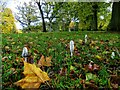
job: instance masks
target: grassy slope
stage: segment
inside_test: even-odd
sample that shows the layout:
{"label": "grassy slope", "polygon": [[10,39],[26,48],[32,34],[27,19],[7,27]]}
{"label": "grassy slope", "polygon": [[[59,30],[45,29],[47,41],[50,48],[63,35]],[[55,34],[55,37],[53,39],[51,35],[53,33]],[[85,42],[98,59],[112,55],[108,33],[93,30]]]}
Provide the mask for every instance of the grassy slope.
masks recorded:
{"label": "grassy slope", "polygon": [[[82,85],[79,83],[79,81],[85,78],[78,78],[73,81],[72,82],[69,76],[70,71],[69,69],[72,64],[77,61],[78,64],[82,65],[82,69],[84,64],[88,64],[89,62],[87,61],[91,60],[95,62],[97,64],[104,68],[100,69],[104,72],[100,72],[102,73],[109,76],[111,74],[118,74],[119,76],[120,72],[118,70],[119,65],[117,64],[120,64],[119,58],[116,52],[115,51],[116,56],[114,60],[114,62],[110,57],[112,50],[113,52],[114,47],[118,48],[118,49],[120,53],[120,35],[116,33],[96,32],[55,32],[53,33],[35,33],[15,34],[9,34],[11,35],[3,34],[2,37],[2,46],[3,54],[2,52],[3,57],[6,56],[9,58],[5,61],[3,61],[3,66],[4,64],[3,71],[3,76],[2,74],[3,80],[3,88],[15,88],[17,87],[12,84],[23,77],[21,73],[23,70],[23,65],[19,64],[21,63],[16,62],[16,57],[21,57],[22,49],[27,42],[30,46],[31,47],[30,52],[31,52],[33,57],[34,57],[35,62],[40,59],[40,54],[42,54],[46,56],[51,56],[53,57],[52,62],[53,60],[53,67],[51,68],[47,68],[47,72],[50,73],[52,70],[56,78],[56,79],[52,77],[51,76],[52,80],[50,83],[51,86],[59,88],[72,87],[76,86],[77,87],[82,88]],[[72,58],[70,58],[70,54],[68,46],[70,41],[70,40],[74,40],[75,44],[77,48],[77,53],[80,53],[80,55],[76,55]],[[105,80],[108,81],[108,77],[102,77],[98,72],[99,82],[98,80],[95,84],[99,87],[102,87],[109,86],[108,83],[104,82]],[[68,65],[67,66],[68,71],[67,76],[59,77],[58,72],[64,65]],[[87,72],[81,69],[76,66],[75,65],[76,70],[75,71],[77,75],[79,74],[83,74],[84,77],[89,71]],[[80,39],[84,41],[84,37],[86,33],[87,34],[89,38],[88,43],[84,45],[83,46],[80,42]],[[11,68],[15,68],[18,73],[14,75],[11,76]],[[91,40],[96,41],[98,42],[95,45],[91,46],[90,47],[90,42]],[[105,59],[102,61],[101,61],[96,58],[95,57],[96,54]],[[5,47],[5,46],[9,47],[10,53],[7,53]],[[37,54],[33,51],[37,50],[40,53],[38,54]],[[99,48],[99,50],[94,49],[97,45]],[[48,86],[41,85],[41,88],[44,88]],[[105,52],[108,51],[107,55],[102,53]],[[115,70],[112,69],[112,64],[115,68]],[[111,73],[107,71],[108,69],[112,72]],[[104,44],[99,43],[101,42],[104,42]],[[108,61],[109,65],[106,64]],[[107,47],[108,49],[108,50],[106,49]]]}

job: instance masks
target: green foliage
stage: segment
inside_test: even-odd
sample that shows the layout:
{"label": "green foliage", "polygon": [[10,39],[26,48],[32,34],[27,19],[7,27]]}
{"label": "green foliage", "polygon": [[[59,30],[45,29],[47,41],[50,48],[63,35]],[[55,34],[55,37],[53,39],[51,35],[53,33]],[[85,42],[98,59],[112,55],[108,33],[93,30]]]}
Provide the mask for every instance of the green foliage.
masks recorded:
{"label": "green foliage", "polygon": [[[23,28],[23,32],[42,32],[43,30],[42,29],[42,25],[35,25],[37,26],[33,26],[25,27]],[[30,30],[29,31],[29,29],[30,29]]]}
{"label": "green foliage", "polygon": [[[98,5],[97,12],[98,25],[98,29],[106,29],[107,26],[109,22],[110,18],[111,12],[108,11],[107,8],[110,7],[110,3],[101,2],[97,3],[99,2],[71,2],[73,3],[69,2],[57,2],[56,1],[55,6],[52,13],[55,14],[56,14],[57,18],[56,17],[56,22],[58,23],[60,31],[61,29],[63,30],[67,30],[68,32],[69,23],[70,23],[72,19],[76,22],[80,22],[79,23],[77,27],[78,29],[82,29],[86,30],[84,29],[92,30],[94,27],[94,19],[93,14],[94,16],[93,6],[94,4]],[[101,15],[105,17],[104,18],[102,21],[100,18]]]}
{"label": "green foliage", "polygon": [[1,12],[0,13],[1,18],[1,22],[0,26],[3,34],[4,33],[8,33],[15,32],[16,28],[15,24],[15,20],[12,13],[11,9],[7,8],[6,8]]}
{"label": "green foliage", "polygon": [[[75,31],[78,30],[93,30],[95,26],[94,15],[94,10],[93,6],[96,5],[98,6],[97,11],[97,16],[98,30],[104,30],[106,29],[110,19],[111,12],[110,12],[106,9],[111,6],[109,5],[112,3],[98,2],[45,2],[45,1],[41,3],[42,10],[44,15],[44,19],[48,21],[47,23],[46,21],[46,27],[47,31],[68,31],[69,29],[69,25],[72,19],[76,24],[77,22],[77,25],[75,25]],[[39,18],[36,13],[39,15],[38,9],[35,4],[34,5],[31,1],[29,4],[24,3],[22,6],[18,6],[19,13],[16,15],[16,19],[25,27],[27,26],[28,29],[26,30],[33,30],[31,29],[30,29],[32,24],[37,25],[36,23],[38,22]],[[104,18],[102,21],[100,18],[100,16],[103,16]]]}

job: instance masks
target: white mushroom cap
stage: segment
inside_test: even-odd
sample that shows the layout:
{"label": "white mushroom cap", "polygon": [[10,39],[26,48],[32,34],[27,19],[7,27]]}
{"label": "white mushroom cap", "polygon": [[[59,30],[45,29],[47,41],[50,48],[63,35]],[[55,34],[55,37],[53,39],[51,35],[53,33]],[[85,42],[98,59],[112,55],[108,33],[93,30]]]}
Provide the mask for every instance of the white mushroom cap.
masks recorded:
{"label": "white mushroom cap", "polygon": [[27,47],[24,47],[22,53],[22,57],[24,57],[28,56],[28,51]]}

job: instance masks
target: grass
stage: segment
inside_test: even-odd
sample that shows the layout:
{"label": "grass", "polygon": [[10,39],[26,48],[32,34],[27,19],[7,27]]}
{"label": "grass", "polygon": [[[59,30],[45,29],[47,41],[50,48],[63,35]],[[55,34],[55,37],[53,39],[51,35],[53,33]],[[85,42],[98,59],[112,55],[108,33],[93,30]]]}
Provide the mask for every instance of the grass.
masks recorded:
{"label": "grass", "polygon": [[[42,54],[45,56],[52,56],[52,67],[45,67],[45,70],[48,74],[51,79],[52,80],[47,83],[49,83],[51,87],[45,84],[40,85],[40,89],[57,88],[61,89],[70,88],[81,88],[79,89],[88,88],[115,88],[115,87],[111,85],[115,83],[112,82],[115,81],[116,82],[115,80],[111,78],[111,75],[115,75],[119,80],[120,72],[120,66],[119,68],[120,62],[120,57],[119,57],[117,52],[116,51],[116,47],[119,52],[120,52],[120,36],[118,33],[100,32],[53,32],[49,33],[33,33],[13,34],[3,34],[2,37],[2,57],[7,57],[6,59],[2,59],[2,74],[3,90],[8,89],[16,90],[20,87],[15,86],[13,83],[19,80],[24,77],[22,73],[24,68],[23,67],[23,63],[19,61],[19,63],[16,59],[16,58],[20,59],[21,58],[22,50],[25,44],[29,44],[30,48],[30,51],[29,51],[32,55],[36,64],[39,59],[40,59],[40,55]],[[91,71],[85,68],[85,65],[87,65],[92,61],[99,66],[100,66],[100,68],[97,72]],[[75,43],[76,50],[73,57],[70,57],[69,44],[70,40],[73,40]],[[66,74],[61,76],[59,72],[61,71],[59,70],[66,68],[67,70]],[[88,36],[88,41],[85,45],[84,41],[84,37],[86,33]],[[111,58],[111,54],[114,50],[115,54],[115,58],[113,59]],[[73,72],[72,74],[71,66],[74,67]],[[118,88],[119,86],[120,88],[120,82],[117,82]],[[91,85],[91,80],[95,81],[94,82],[93,81]],[[83,83],[81,82],[85,82],[85,84]],[[38,53],[34,52],[37,51]]]}

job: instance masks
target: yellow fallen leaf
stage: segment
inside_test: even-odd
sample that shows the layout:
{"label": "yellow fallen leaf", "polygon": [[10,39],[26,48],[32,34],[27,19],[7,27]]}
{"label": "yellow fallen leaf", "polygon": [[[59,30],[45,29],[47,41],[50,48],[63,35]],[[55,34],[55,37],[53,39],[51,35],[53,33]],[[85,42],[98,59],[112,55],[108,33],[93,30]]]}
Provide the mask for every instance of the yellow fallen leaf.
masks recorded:
{"label": "yellow fallen leaf", "polygon": [[[25,89],[30,88],[35,88],[33,89],[38,88],[39,88],[39,87],[41,83],[42,82],[37,82],[37,77],[30,77],[29,79],[25,78],[20,80],[17,82],[14,83],[18,86],[20,86],[24,89],[27,88]],[[35,83],[35,81],[36,81],[36,82]]]}
{"label": "yellow fallen leaf", "polygon": [[31,64],[26,62],[24,62],[24,72],[23,72],[25,76],[26,77],[14,83],[15,85],[20,86],[23,88],[21,89],[30,88],[35,88],[33,89],[38,88],[39,88],[39,87],[41,83],[46,83],[44,82],[50,80],[50,79],[47,74],[47,73],[42,71],[40,68],[36,67],[36,65],[35,64]]}
{"label": "yellow fallen leaf", "polygon": [[30,74],[34,74],[30,68],[31,66],[32,68],[32,64],[25,62],[24,63],[24,70],[23,74],[26,75]]}
{"label": "yellow fallen leaf", "polygon": [[81,39],[79,39],[79,43],[82,44],[83,42],[83,40]]}
{"label": "yellow fallen leaf", "polygon": [[75,67],[71,65],[70,68],[70,70],[74,70],[75,68]]}
{"label": "yellow fallen leaf", "polygon": [[100,60],[103,60],[101,59],[103,58],[98,55],[96,55],[96,58]]}
{"label": "yellow fallen leaf", "polygon": [[16,43],[14,42],[10,43],[13,45]]}
{"label": "yellow fallen leaf", "polygon": [[40,81],[44,83],[45,81],[50,80],[50,79],[47,74],[47,73],[43,71],[39,68],[38,69],[34,63],[31,69],[35,75],[37,75],[39,77]]}

